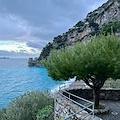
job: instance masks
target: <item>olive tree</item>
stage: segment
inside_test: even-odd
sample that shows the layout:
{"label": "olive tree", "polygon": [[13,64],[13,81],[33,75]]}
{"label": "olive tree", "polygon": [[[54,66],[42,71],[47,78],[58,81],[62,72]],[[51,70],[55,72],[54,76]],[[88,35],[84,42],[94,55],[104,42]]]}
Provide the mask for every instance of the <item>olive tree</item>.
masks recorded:
{"label": "olive tree", "polygon": [[99,102],[100,90],[103,86],[107,78],[113,78],[114,80],[120,78],[120,42],[119,38],[113,35],[104,36],[102,35],[98,35],[100,36],[95,36],[91,41],[84,43],[82,42],[78,43],[74,46],[73,47],[60,50],[56,50],[52,51],[50,56],[45,60],[43,60],[43,63],[45,67],[46,67],[48,71],[48,75],[52,77],[55,80],[67,80],[76,76],[76,80],[80,80],[82,79],[89,87],[93,89],[93,102],[94,100],[96,106],[99,106]]}

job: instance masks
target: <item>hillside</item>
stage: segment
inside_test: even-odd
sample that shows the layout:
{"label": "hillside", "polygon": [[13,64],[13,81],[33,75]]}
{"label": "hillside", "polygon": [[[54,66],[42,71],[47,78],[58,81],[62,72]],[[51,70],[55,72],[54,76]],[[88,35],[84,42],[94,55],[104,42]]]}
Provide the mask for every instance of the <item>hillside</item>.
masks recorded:
{"label": "hillside", "polygon": [[71,46],[75,44],[76,42],[81,41],[85,41],[89,38],[100,33],[105,25],[112,22],[119,21],[120,21],[120,0],[108,0],[108,2],[107,2],[97,9],[92,12],[88,13],[87,17],[83,20],[80,21],[65,33],[61,34],[63,35],[58,35],[56,38],[55,36],[52,43],[49,43],[43,48],[41,53],[38,59],[41,60],[42,58],[46,58],[50,54],[50,50],[54,48],[55,49],[59,49],[66,46]]}

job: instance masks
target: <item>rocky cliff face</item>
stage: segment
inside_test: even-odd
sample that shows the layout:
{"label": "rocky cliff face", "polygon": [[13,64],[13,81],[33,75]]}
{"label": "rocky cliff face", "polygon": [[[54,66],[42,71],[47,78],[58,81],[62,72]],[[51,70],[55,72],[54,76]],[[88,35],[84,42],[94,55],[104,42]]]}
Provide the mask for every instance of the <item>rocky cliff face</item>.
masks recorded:
{"label": "rocky cliff face", "polygon": [[90,12],[84,20],[78,22],[74,27],[70,29],[65,33],[62,34],[64,35],[58,35],[58,36],[54,38],[53,42],[46,45],[43,49],[39,57],[39,60],[43,59],[41,58],[45,58],[50,55],[50,50],[54,48],[57,49],[59,49],[66,46],[71,46],[75,44],[76,42],[81,41],[85,41],[96,34],[99,34],[102,30],[105,25],[111,22],[120,21],[120,0],[108,0],[108,2],[104,4],[100,7],[92,12]]}

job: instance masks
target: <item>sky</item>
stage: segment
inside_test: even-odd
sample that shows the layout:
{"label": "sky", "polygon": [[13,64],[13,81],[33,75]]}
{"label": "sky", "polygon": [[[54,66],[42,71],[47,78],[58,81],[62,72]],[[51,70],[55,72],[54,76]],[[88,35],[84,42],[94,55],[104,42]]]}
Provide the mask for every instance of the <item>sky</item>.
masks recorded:
{"label": "sky", "polygon": [[91,12],[100,6],[104,3],[108,1],[106,0],[0,0],[0,56],[8,56],[12,57],[13,56],[33,56],[38,57],[42,49],[48,42],[52,42],[52,41],[56,36],[61,34],[65,32],[70,28],[71,28],[79,21],[84,19],[89,12]]}

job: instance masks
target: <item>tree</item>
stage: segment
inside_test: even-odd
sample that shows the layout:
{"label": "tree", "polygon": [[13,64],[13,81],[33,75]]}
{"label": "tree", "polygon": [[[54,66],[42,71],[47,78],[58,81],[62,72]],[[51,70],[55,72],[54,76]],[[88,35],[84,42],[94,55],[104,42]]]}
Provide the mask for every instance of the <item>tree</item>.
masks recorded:
{"label": "tree", "polygon": [[105,26],[102,31],[102,34],[106,35],[109,34],[114,34],[112,33],[116,34],[114,33],[119,32],[120,28],[120,22],[119,21],[115,21],[115,22],[110,23],[106,25]]}
{"label": "tree", "polygon": [[73,47],[71,48],[61,49],[63,50],[52,51],[51,55],[46,59],[48,60],[43,60],[43,63],[45,67],[46,67],[48,71],[48,75],[52,77],[55,80],[67,80],[76,76],[77,80],[81,80],[82,79],[87,85],[93,89],[93,98],[96,107],[99,106],[99,102],[100,90],[103,86],[107,78],[111,78],[116,79],[120,78],[120,42],[119,38],[113,35],[111,36],[112,35],[105,36],[102,35],[94,37],[90,42],[82,43],[84,42],[78,43]]}

